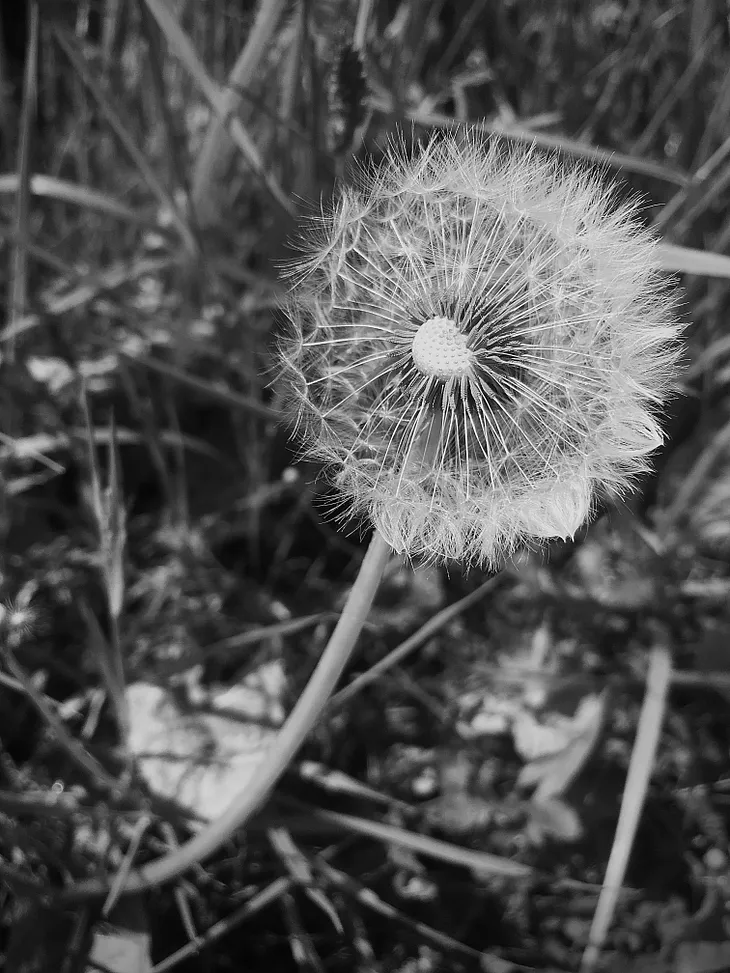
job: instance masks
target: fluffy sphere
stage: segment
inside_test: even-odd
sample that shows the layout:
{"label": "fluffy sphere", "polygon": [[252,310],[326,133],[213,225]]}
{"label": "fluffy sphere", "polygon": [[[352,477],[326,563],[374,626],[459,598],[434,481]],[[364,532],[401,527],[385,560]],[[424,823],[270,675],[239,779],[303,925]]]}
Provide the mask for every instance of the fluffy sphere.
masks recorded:
{"label": "fluffy sphere", "polygon": [[679,351],[674,292],[658,270],[654,238],[635,218],[636,204],[620,204],[598,174],[471,134],[433,138],[409,155],[402,145],[392,147],[381,165],[363,173],[359,184],[343,188],[303,241],[303,255],[289,269],[292,286],[286,309],[290,327],[281,344],[282,380],[308,456],[323,463],[348,502],[348,512],[367,516],[396,552],[433,561],[452,559],[496,569],[515,548],[573,535],[589,516],[598,493],[615,497],[627,489],[663,438],[657,417],[674,374]]}

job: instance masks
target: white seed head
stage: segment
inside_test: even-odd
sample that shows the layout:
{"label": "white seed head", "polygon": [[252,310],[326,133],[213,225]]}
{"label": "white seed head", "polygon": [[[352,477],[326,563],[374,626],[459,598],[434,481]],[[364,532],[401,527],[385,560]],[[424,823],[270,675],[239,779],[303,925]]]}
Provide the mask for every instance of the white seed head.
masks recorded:
{"label": "white seed head", "polygon": [[675,376],[679,350],[675,292],[658,270],[653,236],[636,220],[636,204],[617,203],[615,191],[586,167],[571,167],[471,132],[434,138],[409,155],[401,145],[393,148],[379,168],[366,173],[357,187],[343,187],[290,271],[293,285],[287,307],[291,330],[281,343],[281,375],[290,410],[304,436],[305,454],[324,463],[348,503],[348,513],[368,516],[397,552],[432,560],[453,559],[495,568],[516,548],[574,534],[591,513],[597,494],[618,496],[628,488],[662,438],[658,415]]}
{"label": "white seed head", "polygon": [[460,377],[468,372],[472,356],[467,344],[467,338],[459,329],[453,320],[442,317],[435,317],[427,320],[420,325],[413,339],[411,351],[414,363],[423,375],[441,379]]}

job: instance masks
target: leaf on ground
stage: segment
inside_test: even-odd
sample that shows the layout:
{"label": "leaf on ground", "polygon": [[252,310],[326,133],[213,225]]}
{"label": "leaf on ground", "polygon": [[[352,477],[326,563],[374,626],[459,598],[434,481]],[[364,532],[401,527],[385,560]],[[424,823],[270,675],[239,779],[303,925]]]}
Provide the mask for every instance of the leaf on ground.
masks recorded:
{"label": "leaf on ground", "polygon": [[151,941],[145,898],[141,894],[122,897],[107,914],[106,907],[101,911],[105,918],[96,923],[87,962],[86,973],[97,973],[101,970],[107,973],[148,973],[152,970]]}
{"label": "leaf on ground", "polygon": [[254,774],[284,718],[282,700],[285,678],[280,661],[261,665],[241,683],[226,690],[211,690],[190,706],[167,690],[150,683],[138,682],[129,686],[127,692],[130,720],[129,748],[136,760],[139,772],[152,791],[161,797],[174,801],[203,822],[217,817]]}
{"label": "leaf on ground", "polygon": [[150,934],[119,928],[113,928],[95,933],[89,959],[87,973],[101,969],[110,973],[150,973],[152,966],[150,951]]}
{"label": "leaf on ground", "polygon": [[561,795],[581,770],[596,745],[604,717],[607,696],[606,692],[599,694],[590,694],[584,697],[572,718],[556,714],[545,721],[540,721],[526,710],[515,721],[513,728],[515,747],[528,761],[522,769],[518,778],[518,786],[536,786],[534,797],[535,801],[544,801]]}

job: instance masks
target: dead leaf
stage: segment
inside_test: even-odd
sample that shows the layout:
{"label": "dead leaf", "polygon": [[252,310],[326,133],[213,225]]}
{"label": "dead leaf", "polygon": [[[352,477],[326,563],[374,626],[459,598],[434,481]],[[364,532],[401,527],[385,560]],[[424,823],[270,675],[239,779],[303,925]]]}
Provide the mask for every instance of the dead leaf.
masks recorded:
{"label": "dead leaf", "polygon": [[121,898],[110,911],[107,921],[101,920],[96,925],[87,964],[86,973],[97,973],[102,970],[112,973],[148,973],[152,970],[151,945],[145,898],[141,895],[132,895]]}
{"label": "dead leaf", "polygon": [[87,973],[101,969],[114,973],[150,973],[152,966],[150,951],[150,938],[148,933],[136,932],[126,929],[112,927],[95,934],[89,958],[90,962],[87,968]]}
{"label": "dead leaf", "polygon": [[[573,718],[559,717],[553,724],[546,727],[544,739],[540,735],[540,724],[528,713],[516,729],[515,746],[523,756],[533,755],[529,762],[523,767],[518,778],[518,786],[525,787],[535,785],[534,801],[542,802],[562,794],[579,773],[596,745],[604,717],[607,695],[604,691],[598,695],[591,694],[583,698]],[[556,747],[561,739],[562,747]]]}
{"label": "dead leaf", "polygon": [[129,686],[127,692],[130,722],[129,748],[136,761],[140,775],[155,794],[178,803],[201,821],[214,819],[251,778],[264,756],[284,718],[282,700],[285,678],[280,662],[264,664],[246,677],[244,682],[225,690],[211,690],[194,706],[187,706],[166,689],[150,683],[138,682]]}

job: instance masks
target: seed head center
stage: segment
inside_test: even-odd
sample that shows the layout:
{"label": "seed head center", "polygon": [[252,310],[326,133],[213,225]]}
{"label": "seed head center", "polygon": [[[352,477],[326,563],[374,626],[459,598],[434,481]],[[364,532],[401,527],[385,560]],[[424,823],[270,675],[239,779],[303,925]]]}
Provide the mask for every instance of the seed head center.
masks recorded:
{"label": "seed head center", "polygon": [[472,362],[472,352],[467,346],[466,336],[461,332],[453,320],[442,317],[433,317],[421,324],[413,340],[411,351],[414,363],[421,373],[426,376],[441,379],[460,377],[468,371]]}

